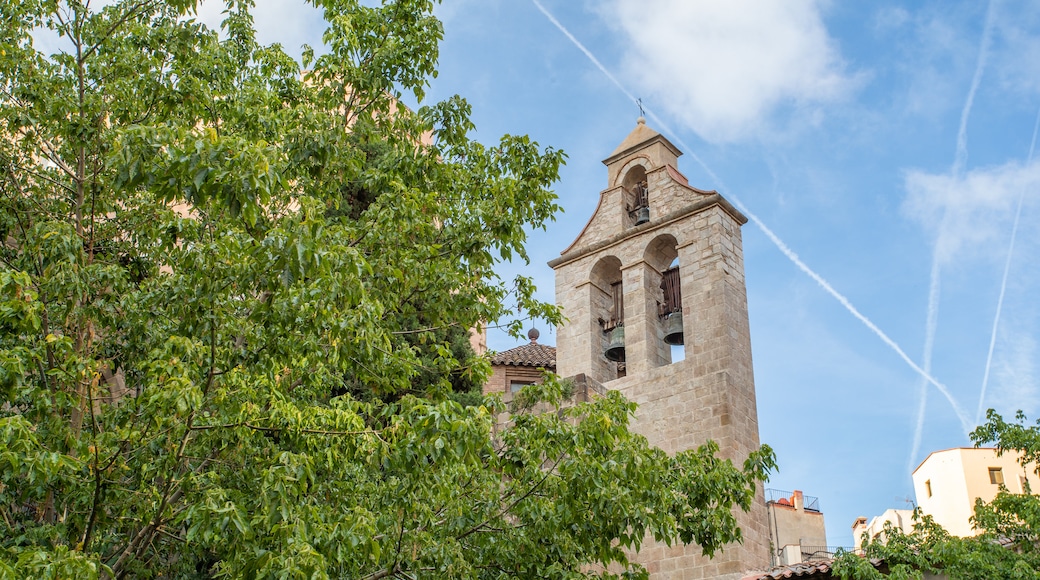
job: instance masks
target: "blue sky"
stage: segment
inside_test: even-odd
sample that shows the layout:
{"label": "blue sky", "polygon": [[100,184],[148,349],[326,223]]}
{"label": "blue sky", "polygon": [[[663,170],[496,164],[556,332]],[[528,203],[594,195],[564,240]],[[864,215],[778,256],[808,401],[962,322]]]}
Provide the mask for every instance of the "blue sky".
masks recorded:
{"label": "blue sky", "polygon": [[[548,231],[531,233],[531,264],[505,265],[503,278],[519,272],[535,277],[544,300],[553,301],[553,272],[545,265],[574,239],[594,209],[607,178],[602,162],[634,126],[639,112],[631,97],[643,99],[649,125],[665,134],[685,152],[679,166],[695,187],[718,190],[753,216],[743,235],[761,440],[775,447],[781,468],[767,486],[820,497],[831,545],[852,545],[851,523],[914,499],[909,472],[931,451],[970,444],[965,431],[976,423],[980,404],[1009,415],[1019,408],[1035,419],[1040,413],[1040,305],[1040,228],[1040,163],[1030,160],[1040,107],[1040,5],[1025,0],[904,2],[618,0],[453,0],[437,8],[446,28],[439,73],[428,96],[435,101],[458,93],[471,101],[478,139],[491,144],[503,133],[523,133],[570,156],[556,189],[564,212]],[[262,42],[280,41],[294,54],[303,42],[320,45],[321,22],[317,12],[297,1],[257,0],[256,16]],[[490,347],[503,351],[516,343],[492,332]],[[542,328],[542,343],[556,343],[552,329]],[[219,21],[209,6],[202,17]]]}

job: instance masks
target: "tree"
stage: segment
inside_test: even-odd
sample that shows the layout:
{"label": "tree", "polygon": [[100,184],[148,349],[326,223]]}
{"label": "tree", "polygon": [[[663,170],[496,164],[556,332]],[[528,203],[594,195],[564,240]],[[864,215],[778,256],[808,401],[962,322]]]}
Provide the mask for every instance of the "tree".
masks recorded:
{"label": "tree", "polygon": [[[883,538],[865,544],[866,559],[850,554],[841,555],[834,568],[837,576],[859,580],[882,578],[921,578],[922,572],[940,574],[952,579],[1040,579],[1040,497],[1033,493],[1026,481],[1024,494],[1011,493],[1002,484],[996,497],[989,504],[977,498],[973,522],[980,535],[964,538],[951,536],[929,516],[915,515],[919,519],[910,535],[888,525]],[[991,408],[987,414],[987,421],[970,434],[976,445],[995,444],[999,453],[1018,453],[1023,470],[1033,470],[1040,474],[1040,422],[1033,426],[1026,425],[1026,417],[1020,410],[1016,416],[1017,422],[1007,422]],[[882,559],[891,571],[888,575],[877,572],[868,559]]]}
{"label": "tree", "polygon": [[[566,402],[567,386],[551,379],[520,397],[559,412],[536,413],[517,408],[512,427],[496,430],[499,399],[464,406],[451,399],[452,377],[467,371],[481,382],[490,370],[486,360],[462,361],[451,340],[482,321],[500,321],[519,334],[525,315],[560,322],[556,308],[534,301],[530,279],[500,280],[493,269],[502,259],[525,258],[526,231],[544,227],[558,209],[550,187],[565,156],[520,136],[506,136],[490,147],[471,139],[470,106],[459,97],[426,105],[424,91],[435,70],[441,28],[429,0],[389,0],[375,8],[350,0],[314,0],[325,14],[327,54],[306,50],[301,63],[255,40],[248,0],[229,1],[221,34],[194,20],[195,0],[122,0],[96,10],[85,1],[0,0],[0,390],[0,577],[75,578],[179,577],[322,578],[584,576],[600,565],[638,572],[625,555],[646,537],[701,544],[708,553],[740,537],[731,510],[750,506],[755,486],[774,464],[767,447],[738,467],[714,457],[714,445],[669,457],[627,430],[634,407],[615,393],[577,406]],[[40,29],[60,37],[55,54],[41,54],[32,37]],[[399,104],[406,94],[422,106],[410,109]]]}

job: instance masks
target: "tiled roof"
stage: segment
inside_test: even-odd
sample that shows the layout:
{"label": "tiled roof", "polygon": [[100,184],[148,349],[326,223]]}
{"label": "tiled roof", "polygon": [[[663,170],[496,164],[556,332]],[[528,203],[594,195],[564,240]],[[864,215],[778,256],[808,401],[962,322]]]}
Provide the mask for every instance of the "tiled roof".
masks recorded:
{"label": "tiled roof", "polygon": [[501,352],[493,356],[491,361],[493,365],[527,366],[540,368],[555,369],[556,365],[556,347],[543,345],[533,342]]}
{"label": "tiled roof", "polygon": [[778,567],[766,573],[756,573],[749,576],[745,576],[742,580],[779,580],[791,578],[806,578],[810,577],[825,578],[830,578],[830,569],[831,560],[827,560],[816,562],[808,562]]}
{"label": "tiled roof", "polygon": [[[820,560],[822,561],[807,562],[777,567],[765,573],[758,572],[744,576],[741,580],[782,580],[792,578],[815,578],[819,579],[832,578],[831,569],[832,560]],[[883,568],[883,561],[879,559],[871,559],[870,563],[876,568]]]}

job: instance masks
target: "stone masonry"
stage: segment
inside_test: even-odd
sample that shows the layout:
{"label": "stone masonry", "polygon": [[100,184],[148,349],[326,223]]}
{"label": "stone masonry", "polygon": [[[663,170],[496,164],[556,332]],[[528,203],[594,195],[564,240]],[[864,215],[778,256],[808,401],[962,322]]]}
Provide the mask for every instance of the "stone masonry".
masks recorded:
{"label": "stone masonry", "polygon": [[[720,454],[739,464],[759,445],[757,416],[740,227],[748,220],[718,193],[692,188],[676,167],[680,151],[640,119],[638,125],[606,161],[609,187],[601,192],[599,205],[579,237],[550,264],[556,272],[556,298],[569,322],[557,330],[557,373],[563,377],[583,375],[609,389],[618,390],[640,406],[633,427],[653,444],[671,453],[693,448],[712,438],[720,445]],[[669,546],[647,542],[637,557],[656,579],[739,578],[744,571],[768,567],[769,552],[765,510],[761,487],[750,513],[737,512],[744,535],[743,544],[729,546],[709,560],[694,546]],[[679,269],[684,339],[682,360],[672,362],[671,347],[663,342],[664,324],[660,315],[662,273],[677,262]],[[611,291],[620,282],[623,295],[624,365],[606,359],[603,354],[609,338],[603,327],[615,316]],[[637,223],[642,190],[651,215],[647,223]]]}

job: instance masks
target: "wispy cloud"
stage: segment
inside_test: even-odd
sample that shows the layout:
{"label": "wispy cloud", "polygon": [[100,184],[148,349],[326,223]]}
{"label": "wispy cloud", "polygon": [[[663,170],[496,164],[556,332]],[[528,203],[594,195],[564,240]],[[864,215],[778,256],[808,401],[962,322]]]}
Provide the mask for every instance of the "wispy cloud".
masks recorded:
{"label": "wispy cloud", "polygon": [[[1004,300],[1008,284],[1008,277],[1011,267],[1012,260],[1026,189],[1020,191],[1003,272],[996,310],[992,327],[991,336],[978,403],[975,421],[977,425],[981,420],[985,405],[986,396],[998,330],[1000,322]],[[1040,130],[1040,110],[1038,110],[1029,151],[1027,157],[1027,163],[1032,162],[1038,134]]]}
{"label": "wispy cloud", "polygon": [[599,5],[605,20],[620,31],[624,48],[623,65],[626,76],[634,80],[640,94],[662,104],[663,112],[709,141],[719,143],[748,137],[767,125],[776,109],[804,109],[805,115],[795,115],[801,122],[812,117],[820,105],[840,100],[862,83],[863,76],[848,74],[837,45],[828,34],[821,15],[822,1],[812,0],[769,2],[690,0],[646,0],[640,3],[614,0]]}
{"label": "wispy cloud", "polygon": [[1040,184],[1040,164],[1034,162],[1027,164],[1015,161],[1000,166],[971,170],[961,177],[945,174],[932,174],[917,170],[906,172],[905,187],[908,193],[902,210],[932,234],[936,241],[936,254],[940,264],[949,265],[977,255],[994,256],[995,242],[1003,243],[1014,205],[1022,191],[1036,191]]}
{"label": "wispy cloud", "polygon": [[[969,91],[962,108],[956,141],[954,160],[950,173],[956,178],[963,173],[968,158],[967,145],[967,125],[974,102],[975,96],[984,73],[990,49],[995,9],[994,1],[990,0],[976,58],[976,64]],[[940,223],[940,239],[935,242],[931,267],[923,359],[925,370],[930,373],[934,349],[934,342],[938,321],[942,263],[947,256],[943,256],[941,244],[943,232],[948,230],[948,208],[946,208]],[[920,405],[915,428],[915,434],[909,462],[913,464],[918,453],[926,413],[927,399],[925,391],[928,385],[922,381],[920,388]]]}
{"label": "wispy cloud", "polygon": [[[1040,191],[1040,162],[1033,161],[1028,163],[1012,162],[999,166],[971,170],[960,176],[912,171],[906,174],[905,184],[908,195],[902,210],[932,233],[935,240],[934,261],[935,266],[961,268],[977,260],[992,260],[994,256],[1004,256],[1004,273],[1000,283],[1000,290],[978,408],[984,408],[997,337],[997,329],[1005,302],[1004,295],[1008,285],[1008,278],[1015,241],[1019,235],[1018,219],[1027,200],[1026,193]],[[1019,391],[1036,389],[1034,384],[1020,382],[1006,387]],[[1004,365],[1021,364],[1028,361],[1027,357],[1002,358]],[[1025,370],[1017,372],[1005,369],[1003,376],[1033,376]],[[930,316],[926,333],[934,333],[935,321]],[[1009,246],[1004,246],[1010,222],[1012,238]],[[916,436],[911,461],[917,456],[919,440]],[[923,416],[919,415],[915,431],[921,429]],[[926,359],[930,356],[930,344],[926,338]],[[981,411],[977,411],[972,426],[981,418]],[[929,309],[937,303],[937,299],[929,298]],[[1023,345],[1014,345],[1014,349],[1021,349]]]}

